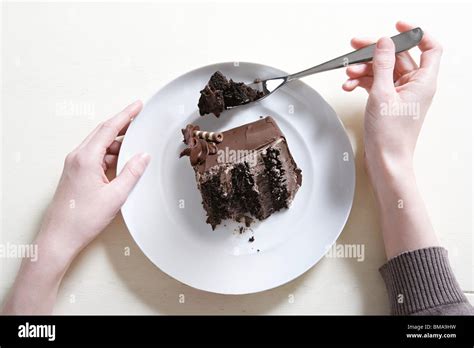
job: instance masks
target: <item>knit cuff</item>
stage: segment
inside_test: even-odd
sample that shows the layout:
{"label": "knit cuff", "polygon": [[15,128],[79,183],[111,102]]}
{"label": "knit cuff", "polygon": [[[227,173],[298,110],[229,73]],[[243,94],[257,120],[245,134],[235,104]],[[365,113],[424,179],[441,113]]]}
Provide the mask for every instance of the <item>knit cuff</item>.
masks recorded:
{"label": "knit cuff", "polygon": [[389,299],[391,306],[391,313],[397,315],[404,315],[413,314],[431,308],[448,304],[466,302],[467,300],[459,286],[450,267],[447,255],[447,250],[441,247],[431,247],[403,253],[391,259],[379,269],[387,287]]}

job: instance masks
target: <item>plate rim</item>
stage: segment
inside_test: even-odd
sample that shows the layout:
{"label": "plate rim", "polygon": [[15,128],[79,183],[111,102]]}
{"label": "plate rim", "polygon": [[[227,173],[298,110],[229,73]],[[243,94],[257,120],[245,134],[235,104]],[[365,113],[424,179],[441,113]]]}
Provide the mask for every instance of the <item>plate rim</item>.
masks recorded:
{"label": "plate rim", "polygon": [[[216,291],[200,288],[189,284],[176,278],[159,267],[144,250],[139,242],[135,237],[131,231],[124,212],[125,202],[120,211],[125,225],[130,235],[141,251],[151,263],[163,273],[182,284],[197,290],[204,291],[210,293],[222,295],[236,296],[261,293],[265,291],[269,291],[285,285],[295,280],[300,277],[318,264],[327,252],[323,254],[303,270],[290,279],[282,283],[259,290],[255,291],[237,292],[230,292]],[[346,226],[353,208],[355,195],[357,174],[356,170],[354,149],[348,132],[344,124],[339,116],[328,102],[320,95],[318,91],[303,81],[299,80],[299,82],[320,96],[325,101],[327,105],[336,117],[338,124],[343,128],[345,139],[349,145],[351,153],[350,159],[352,175],[351,176],[353,182],[350,203],[346,212],[339,231],[335,236],[333,241],[329,245],[329,249],[334,245]],[[193,73],[199,70],[209,68],[213,66],[231,65],[235,66],[236,61],[227,61],[225,62],[217,62],[194,68],[174,78],[163,85],[143,103],[144,107],[148,104],[161,92],[177,80]],[[256,66],[264,68],[270,68],[280,72],[281,74],[288,75],[287,72],[269,65],[259,63],[244,61],[238,61],[239,65],[243,64]],[[117,161],[116,176],[120,173],[128,159],[124,159],[124,156],[120,150]],[[122,147],[126,142],[128,129],[122,140]]]}

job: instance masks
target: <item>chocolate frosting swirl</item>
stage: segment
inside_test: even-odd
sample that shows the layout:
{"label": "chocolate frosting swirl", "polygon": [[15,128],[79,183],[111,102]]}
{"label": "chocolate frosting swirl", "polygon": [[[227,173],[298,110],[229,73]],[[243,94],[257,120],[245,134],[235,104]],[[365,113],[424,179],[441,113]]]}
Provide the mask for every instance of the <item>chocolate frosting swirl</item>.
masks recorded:
{"label": "chocolate frosting swirl", "polygon": [[193,166],[201,164],[205,162],[208,155],[216,154],[217,150],[217,147],[215,143],[201,139],[194,135],[194,131],[200,130],[199,126],[188,124],[186,128],[182,129],[182,133],[184,138],[183,141],[188,147],[181,152],[179,157],[188,156],[190,157],[190,161]]}

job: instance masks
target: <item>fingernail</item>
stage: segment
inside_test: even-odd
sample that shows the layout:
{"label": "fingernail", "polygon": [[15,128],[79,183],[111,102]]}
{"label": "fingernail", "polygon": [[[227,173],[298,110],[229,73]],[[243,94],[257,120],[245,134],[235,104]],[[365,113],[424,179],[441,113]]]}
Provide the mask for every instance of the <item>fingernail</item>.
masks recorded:
{"label": "fingernail", "polygon": [[129,108],[133,110],[134,110],[141,105],[141,101],[140,100],[136,100],[136,101],[130,104],[127,108]]}
{"label": "fingernail", "polygon": [[381,37],[377,42],[377,48],[382,49],[389,49],[392,47],[393,43],[393,42],[390,38],[386,37]]}
{"label": "fingernail", "polygon": [[408,22],[403,20],[399,20],[398,23],[414,27],[413,23]]}
{"label": "fingernail", "polygon": [[358,82],[355,80],[350,79],[345,82],[345,83],[347,87],[351,87],[355,85]]}
{"label": "fingernail", "polygon": [[150,154],[149,154],[145,152],[140,154],[140,159],[146,163],[147,164],[149,163],[151,158]]}

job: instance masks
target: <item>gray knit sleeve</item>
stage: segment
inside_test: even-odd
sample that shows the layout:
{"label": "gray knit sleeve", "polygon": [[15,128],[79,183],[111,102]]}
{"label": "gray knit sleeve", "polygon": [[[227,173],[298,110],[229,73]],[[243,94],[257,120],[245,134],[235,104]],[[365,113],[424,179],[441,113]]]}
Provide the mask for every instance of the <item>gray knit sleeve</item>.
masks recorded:
{"label": "gray knit sleeve", "polygon": [[403,253],[391,259],[379,269],[387,288],[392,314],[399,315],[474,315],[474,311],[459,286],[450,267],[447,255],[447,250],[441,247],[431,247]]}

